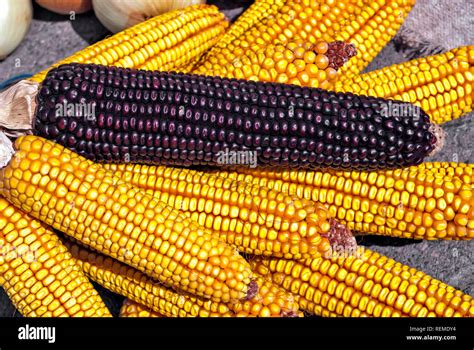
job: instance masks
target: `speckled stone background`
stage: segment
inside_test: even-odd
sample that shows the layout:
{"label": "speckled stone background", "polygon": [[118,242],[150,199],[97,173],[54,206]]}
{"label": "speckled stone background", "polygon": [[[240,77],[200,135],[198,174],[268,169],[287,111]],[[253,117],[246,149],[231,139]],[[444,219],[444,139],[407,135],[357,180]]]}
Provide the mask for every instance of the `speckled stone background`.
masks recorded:
{"label": "speckled stone background", "polygon": [[[27,36],[18,49],[5,60],[0,63],[0,82],[20,74],[36,72],[110,34],[97,20],[92,12],[77,16],[73,21],[66,16],[59,16],[35,6],[34,20]],[[474,241],[417,241],[368,236],[358,238],[359,243],[408,265],[421,270],[469,294],[474,296]],[[474,137],[474,112],[461,119],[445,124],[444,128],[447,133],[447,141],[443,150],[430,160],[437,161],[454,161],[474,163],[473,143]],[[398,35],[366,69],[373,70],[389,65],[406,61],[405,52],[416,57],[416,49],[408,47],[402,36]],[[422,7],[430,6],[430,11],[439,16],[439,12],[446,11],[441,7],[443,0],[420,0],[410,15],[408,25],[403,28],[409,32],[424,30],[429,31],[431,26],[423,27],[426,10]],[[472,19],[463,27],[452,25],[450,31],[458,45],[474,44],[474,25]],[[235,18],[246,5],[246,1],[209,1],[216,4],[231,18]],[[0,316],[20,316],[2,289],[0,295]],[[98,286],[99,291],[114,314],[118,312],[122,298],[111,293]],[[446,50],[456,46],[448,41],[443,43]],[[471,16],[470,12],[463,9],[463,16]],[[433,43],[434,47],[440,43]]]}

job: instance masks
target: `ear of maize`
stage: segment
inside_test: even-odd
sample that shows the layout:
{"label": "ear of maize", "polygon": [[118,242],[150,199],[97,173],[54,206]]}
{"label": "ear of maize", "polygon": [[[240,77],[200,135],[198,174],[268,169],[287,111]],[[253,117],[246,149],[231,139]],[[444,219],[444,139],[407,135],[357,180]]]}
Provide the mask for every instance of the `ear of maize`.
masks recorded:
{"label": "ear of maize", "polygon": [[235,301],[248,297],[247,293],[250,288],[252,275],[247,262],[231,247],[215,238],[212,233],[157,199],[130,185],[121,181],[110,172],[53,142],[34,136],[25,136],[16,140],[16,155],[0,173],[0,193],[15,205],[34,217],[69,235],[88,246],[134,267],[167,285],[181,289],[196,295],[224,302]]}
{"label": "ear of maize", "polygon": [[342,1],[332,1],[292,0],[285,3],[273,16],[263,17],[260,22],[256,22],[254,26],[249,28],[232,41],[225,43],[225,47],[217,49],[207,55],[200,65],[193,72],[200,74],[208,74],[208,72],[217,72],[222,68],[231,64],[236,59],[244,55],[253,47],[262,49],[273,44],[285,44],[295,40],[299,40],[309,44],[315,44],[321,41],[335,40],[323,34],[327,32],[328,24],[337,23],[354,11],[354,5],[358,0]]}
{"label": "ear of maize", "polygon": [[185,213],[200,225],[218,232],[223,240],[245,253],[277,256],[298,259],[328,253],[331,248],[331,242],[336,241],[336,235],[345,233],[351,237],[349,232],[337,229],[331,222],[325,207],[317,203],[292,197],[268,188],[231,180],[226,178],[194,170],[133,164],[104,164],[105,168],[111,171],[122,180],[146,191],[178,210]]}
{"label": "ear of maize", "polygon": [[474,238],[473,166],[468,164],[450,163],[425,163],[415,167],[390,171],[365,172],[309,171],[256,171],[249,169],[240,169],[239,173],[217,172],[220,176],[261,185],[306,199],[328,205],[330,214],[353,231],[399,237],[422,239],[469,239]]}
{"label": "ear of maize", "polygon": [[125,299],[120,310],[119,317],[136,318],[151,318],[164,317],[163,315],[148,308],[144,306],[129,299]]}
{"label": "ear of maize", "polygon": [[452,120],[472,111],[474,98],[474,46],[465,46],[444,53],[414,60],[405,63],[394,65],[353,77],[341,76],[334,86],[335,91],[347,92],[393,99],[412,103],[420,107],[429,114],[432,121],[439,124]]}
{"label": "ear of maize", "polygon": [[150,312],[168,317],[224,317],[233,316],[232,311],[223,303],[199,298],[170,288],[156,281],[139,271],[114,259],[92,251],[75,243],[68,239],[65,242],[77,264],[81,267],[85,274],[92,280],[109,290],[120,295],[124,296],[130,300],[150,310]]}
{"label": "ear of maize", "polygon": [[0,198],[0,271],[0,283],[20,313],[27,317],[101,317],[112,316],[99,295],[65,247],[51,229],[17,209],[4,199]]}
{"label": "ear of maize", "polygon": [[241,56],[235,58],[231,64],[225,65],[213,71],[209,71],[205,74],[223,77],[259,81],[285,83],[303,86],[318,87],[325,89],[331,87],[336,80],[338,68],[357,52],[355,47],[339,41],[328,43],[322,41],[316,44],[300,41],[294,41],[284,44],[272,44],[262,48],[258,45],[254,45]]}
{"label": "ear of maize", "polygon": [[294,261],[275,258],[257,258],[254,268],[258,273],[271,275],[273,282],[300,296],[299,301],[300,308],[307,312],[322,316],[335,316],[358,317],[364,316],[387,317],[407,316],[414,317],[474,317],[474,298],[421,272],[367,249],[360,247],[356,255],[329,259],[319,258],[300,261]]}
{"label": "ear of maize", "polygon": [[[260,77],[254,73],[259,68],[264,71],[261,76],[267,79],[273,74],[266,74],[265,70],[275,58],[272,50],[266,49],[270,44],[287,44],[292,41],[301,40],[308,44],[315,44],[320,41],[330,42],[335,41],[340,41],[354,44],[359,53],[343,65],[346,60],[337,66],[341,68],[337,75],[331,71],[332,76],[341,78],[352,77],[366,67],[394,36],[415,3],[415,0],[388,0],[372,1],[360,0],[338,1],[316,1],[294,0],[286,3],[274,16],[261,21],[234,40],[226,44],[225,48],[215,50],[214,54],[207,54],[201,65],[195,68],[195,73],[220,75],[229,74],[229,69],[237,60],[236,75]],[[295,70],[299,70],[299,76],[287,79],[298,85],[326,88],[325,79],[321,79],[324,71],[319,71],[319,79],[306,79],[314,67],[303,70],[301,59],[289,64],[285,60],[285,55],[277,60],[279,67],[288,66],[289,72],[280,73],[282,79]],[[252,74],[247,66],[244,72],[238,63],[240,59],[252,62]],[[351,58],[349,54],[345,59]],[[259,61],[255,56],[260,57]]]}
{"label": "ear of maize", "polygon": [[41,82],[51,68],[67,63],[77,62],[110,65],[128,68],[139,68],[153,70],[170,70],[185,65],[205,52],[216,43],[224,33],[228,25],[224,15],[218,11],[217,7],[208,5],[196,5],[163,14],[136,25],[101,41],[57,63],[50,68],[33,76],[31,80]]}
{"label": "ear of maize", "polygon": [[[326,88],[332,85],[337,75],[336,70],[357,52],[353,46],[325,40],[319,31],[319,27],[324,27],[323,23],[316,20],[317,14],[329,17],[331,13],[345,13],[346,2],[332,2],[328,5],[324,3],[301,1],[288,1],[274,16],[266,17],[261,21],[221,48],[213,50],[202,60],[202,64],[195,68],[194,72],[200,74],[268,81],[274,81],[314,87]],[[327,49],[331,46],[338,49]]]}
{"label": "ear of maize", "polygon": [[[70,64],[50,70],[37,95],[34,125],[29,125],[37,135],[49,138],[93,160],[104,162],[123,162],[170,165],[199,165],[222,166],[235,163],[245,165],[251,161],[251,166],[297,168],[373,169],[394,168],[418,164],[427,156],[435,153],[443,144],[442,129],[429,121],[429,117],[420,109],[417,118],[385,115],[385,109],[390,101],[290,85],[161,72],[155,72],[94,65]],[[81,106],[95,106],[92,113],[71,111],[68,106],[77,104]],[[417,108],[404,102],[397,102],[405,111]]]}

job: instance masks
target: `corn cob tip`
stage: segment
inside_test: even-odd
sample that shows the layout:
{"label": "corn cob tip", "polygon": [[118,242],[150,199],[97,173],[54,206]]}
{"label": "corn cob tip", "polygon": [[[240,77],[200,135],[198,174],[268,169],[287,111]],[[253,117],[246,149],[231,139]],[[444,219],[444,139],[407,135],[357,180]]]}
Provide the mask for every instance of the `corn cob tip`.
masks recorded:
{"label": "corn cob tip", "polygon": [[32,128],[34,115],[36,108],[36,98],[39,88],[39,84],[38,83],[26,80],[22,80],[0,93],[0,127],[8,137],[17,137],[28,133]]}
{"label": "corn cob tip", "polygon": [[328,237],[332,250],[336,250],[353,251],[357,246],[355,238],[352,234],[352,231],[332,217],[328,221],[331,226],[330,231],[329,229]]}
{"label": "corn cob tip", "polygon": [[259,287],[256,281],[254,280],[252,280],[248,286],[247,293],[246,297],[244,299],[245,301],[253,299],[257,294],[258,293]]}
{"label": "corn cob tip", "polygon": [[445,131],[443,129],[440,125],[436,124],[433,123],[430,127],[429,131],[434,135],[436,139],[434,148],[429,155],[430,156],[431,156],[439,152],[443,147],[445,143],[446,135]]}
{"label": "corn cob tip", "polygon": [[329,67],[335,69],[336,71],[344,65],[349,59],[357,54],[357,50],[354,44],[341,41],[335,41],[328,44],[328,50],[326,55],[329,59]]}

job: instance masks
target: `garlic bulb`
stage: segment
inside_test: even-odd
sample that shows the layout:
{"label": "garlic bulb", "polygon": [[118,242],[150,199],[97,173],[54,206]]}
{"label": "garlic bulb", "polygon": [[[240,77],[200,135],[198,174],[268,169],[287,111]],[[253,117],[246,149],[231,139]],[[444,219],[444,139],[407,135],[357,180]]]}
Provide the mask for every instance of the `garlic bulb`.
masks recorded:
{"label": "garlic bulb", "polygon": [[36,0],[36,3],[48,10],[58,14],[67,15],[73,12],[76,14],[84,13],[92,9],[92,0]]}
{"label": "garlic bulb", "polygon": [[191,5],[205,3],[205,0],[120,0],[92,0],[95,14],[100,21],[106,28],[115,33],[129,27],[141,22],[149,18],[172,10],[186,7]]}
{"label": "garlic bulb", "polygon": [[8,55],[17,47],[28,31],[32,18],[33,10],[31,0],[0,0],[0,61]]}

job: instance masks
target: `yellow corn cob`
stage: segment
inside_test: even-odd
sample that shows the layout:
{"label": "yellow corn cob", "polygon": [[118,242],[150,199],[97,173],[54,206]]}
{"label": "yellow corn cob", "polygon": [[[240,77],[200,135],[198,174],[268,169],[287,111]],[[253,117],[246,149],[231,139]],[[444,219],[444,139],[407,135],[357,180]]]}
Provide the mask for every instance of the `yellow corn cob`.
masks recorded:
{"label": "yellow corn cob", "polygon": [[299,199],[295,196],[289,196],[277,191],[272,191],[265,187],[229,180],[224,177],[187,169],[133,164],[104,164],[105,168],[112,171],[124,181],[142,189],[184,213],[203,226],[219,233],[222,239],[246,253],[277,256],[297,259],[325,254],[330,251],[334,227],[325,207],[318,203]]}
{"label": "yellow corn cob", "polygon": [[55,233],[46,226],[18,210],[4,199],[0,197],[0,246],[2,251],[0,255],[0,283],[20,313],[27,317],[57,317],[61,316],[90,317],[100,317],[111,316],[106,306],[90,282],[77,265],[65,246],[61,242]]}
{"label": "yellow corn cob", "polygon": [[217,7],[208,5],[195,5],[158,16],[120,32],[66,58],[46,70],[34,75],[30,80],[41,82],[49,69],[62,64],[74,62],[83,63],[90,63],[123,67],[153,70],[168,70],[186,64],[206,51],[215,44],[224,33],[228,24],[223,14],[218,11]]}
{"label": "yellow corn cob", "polygon": [[136,318],[151,317],[153,318],[158,317],[164,317],[164,316],[144,306],[129,299],[125,299],[120,310],[119,317],[138,317]]}
{"label": "yellow corn cob", "polygon": [[[308,51],[304,52],[298,43],[302,42],[308,45],[316,45],[321,42],[329,43],[331,35],[327,35],[327,23],[332,18],[343,18],[353,12],[357,0],[343,1],[326,1],[318,2],[310,0],[293,0],[286,3],[274,16],[266,18],[249,29],[237,38],[212,55],[207,55],[205,60],[192,72],[200,74],[219,75],[231,74],[221,71],[233,65],[237,66],[231,75],[240,78],[248,78],[254,76],[258,66],[263,65],[268,72],[268,76],[275,80],[278,75],[280,81],[287,81],[302,85],[309,82],[304,79],[298,79],[298,74],[312,76],[317,66],[313,64],[314,58],[308,62],[301,58],[298,51],[302,51],[301,56],[311,56],[315,54]],[[322,75],[334,77],[335,69],[329,67],[320,71],[318,76],[321,80],[314,78],[310,79],[313,87],[320,87],[319,83],[327,80]],[[347,52],[340,50],[340,59],[335,67],[338,68],[346,61],[342,58],[350,57],[353,53],[353,47]],[[284,53],[293,49],[297,51],[285,58]],[[277,48],[287,48],[288,50],[279,53]],[[246,62],[253,62],[250,67]],[[276,74],[278,68],[281,74]],[[244,65],[239,61],[243,59]],[[247,70],[252,67],[252,72]]]}
{"label": "yellow corn cob", "polygon": [[206,59],[196,68],[194,72],[200,74],[206,74],[211,71],[217,71],[221,68],[231,63],[237,58],[247,53],[248,49],[256,44],[259,48],[264,48],[269,45],[278,43],[285,44],[297,38],[307,43],[315,44],[323,40],[327,41],[333,38],[325,38],[322,33],[326,31],[327,26],[322,19],[334,12],[343,17],[353,7],[348,5],[357,2],[357,0],[343,1],[330,1],[332,5],[327,5],[327,1],[299,0],[292,0],[285,3],[274,16],[264,17],[252,27],[243,32],[239,37],[224,45],[226,46],[211,55],[206,55]]}
{"label": "yellow corn cob", "polygon": [[[341,54],[332,48],[338,45],[345,45],[342,43],[329,44],[322,41],[315,45],[302,41],[294,41],[286,44],[269,45],[260,49],[259,45],[252,46],[248,53],[236,58],[232,63],[221,67],[215,71],[206,72],[206,74],[220,77],[293,84],[324,88],[328,88],[333,85],[336,80],[338,67],[335,62]],[[356,51],[351,48],[354,55]]]}
{"label": "yellow corn cob", "polygon": [[0,172],[0,193],[10,202],[34,217],[64,232],[88,246],[127,264],[170,286],[204,297],[226,302],[243,299],[252,288],[252,276],[248,263],[231,247],[215,238],[212,232],[200,226],[182,214],[144,192],[122,181],[112,173],[55,143],[35,136],[19,137],[15,143],[17,151],[13,159]]}
{"label": "yellow corn cob", "polygon": [[[319,85],[326,80],[305,78],[310,74],[300,60],[292,61],[292,54],[288,59],[283,55],[276,61],[271,44],[287,45],[291,42],[302,41],[309,45],[323,41],[327,42],[340,41],[354,44],[359,54],[354,57],[344,66],[345,59],[354,55],[343,55],[344,59],[336,65],[337,69],[341,67],[338,77],[350,77],[358,73],[367,66],[395,34],[415,3],[415,0],[387,0],[371,1],[361,0],[339,1],[325,1],[321,2],[300,0],[293,0],[284,5],[273,18],[269,18],[256,25],[212,55],[208,54],[204,62],[193,71],[197,73],[242,78],[257,77],[258,66],[270,71],[262,73],[266,79],[277,76],[274,66],[285,67],[289,72],[280,72],[280,81],[287,81],[299,85],[326,88],[332,84]],[[302,78],[288,76],[295,72],[303,75]],[[229,73],[230,68],[235,70],[234,74]],[[336,77],[335,71],[331,71],[332,76]],[[319,75],[324,74],[320,70]]]}
{"label": "yellow corn cob", "polygon": [[234,316],[231,310],[225,304],[192,296],[185,293],[176,291],[163,285],[137,270],[131,267],[111,258],[95,252],[81,246],[70,240],[66,240],[65,242],[76,262],[82,269],[90,279],[101,285],[111,291],[126,297],[132,301],[140,304],[149,309],[153,312],[168,317],[199,317]]}
{"label": "yellow corn cob", "polygon": [[404,316],[419,317],[441,317],[474,316],[474,298],[423,273],[370,250],[360,247],[356,256],[351,256],[327,259],[323,258],[310,259],[302,261],[294,261],[275,258],[262,258],[253,262],[255,271],[262,274],[271,274],[273,282],[300,296],[299,301],[300,309],[320,316],[344,316],[359,317],[363,316],[388,317]]}
{"label": "yellow corn cob", "polygon": [[330,170],[322,171],[257,171],[250,169],[240,169],[240,173],[218,172],[219,176],[264,186],[306,199],[325,204],[329,207],[330,214],[350,229],[356,231],[398,237],[422,239],[467,239],[474,238],[474,225],[473,166],[468,164],[450,163],[428,163],[404,169],[368,172],[343,172]]}
{"label": "yellow corn cob", "polygon": [[350,78],[358,74],[370,63],[395,35],[403,23],[408,14],[416,3],[416,0],[380,0],[365,2],[364,6],[355,7],[355,11],[343,22],[339,31],[331,34],[334,40],[340,40],[354,44],[357,48],[358,54],[342,67],[338,73],[338,77],[342,79]]}
{"label": "yellow corn cob", "polygon": [[247,10],[242,13],[213,47],[205,55],[203,59],[204,61],[209,57],[213,56],[220,52],[224,48],[236,39],[240,37],[244,32],[251,28],[257,23],[266,18],[273,17],[278,11],[285,4],[285,0],[256,0]]}
{"label": "yellow corn cob", "polygon": [[465,46],[444,53],[414,60],[405,63],[394,65],[350,78],[343,76],[335,83],[334,91],[351,92],[358,94],[387,98],[413,103],[420,107],[429,114],[434,123],[445,123],[473,110],[474,92],[474,46]]}

